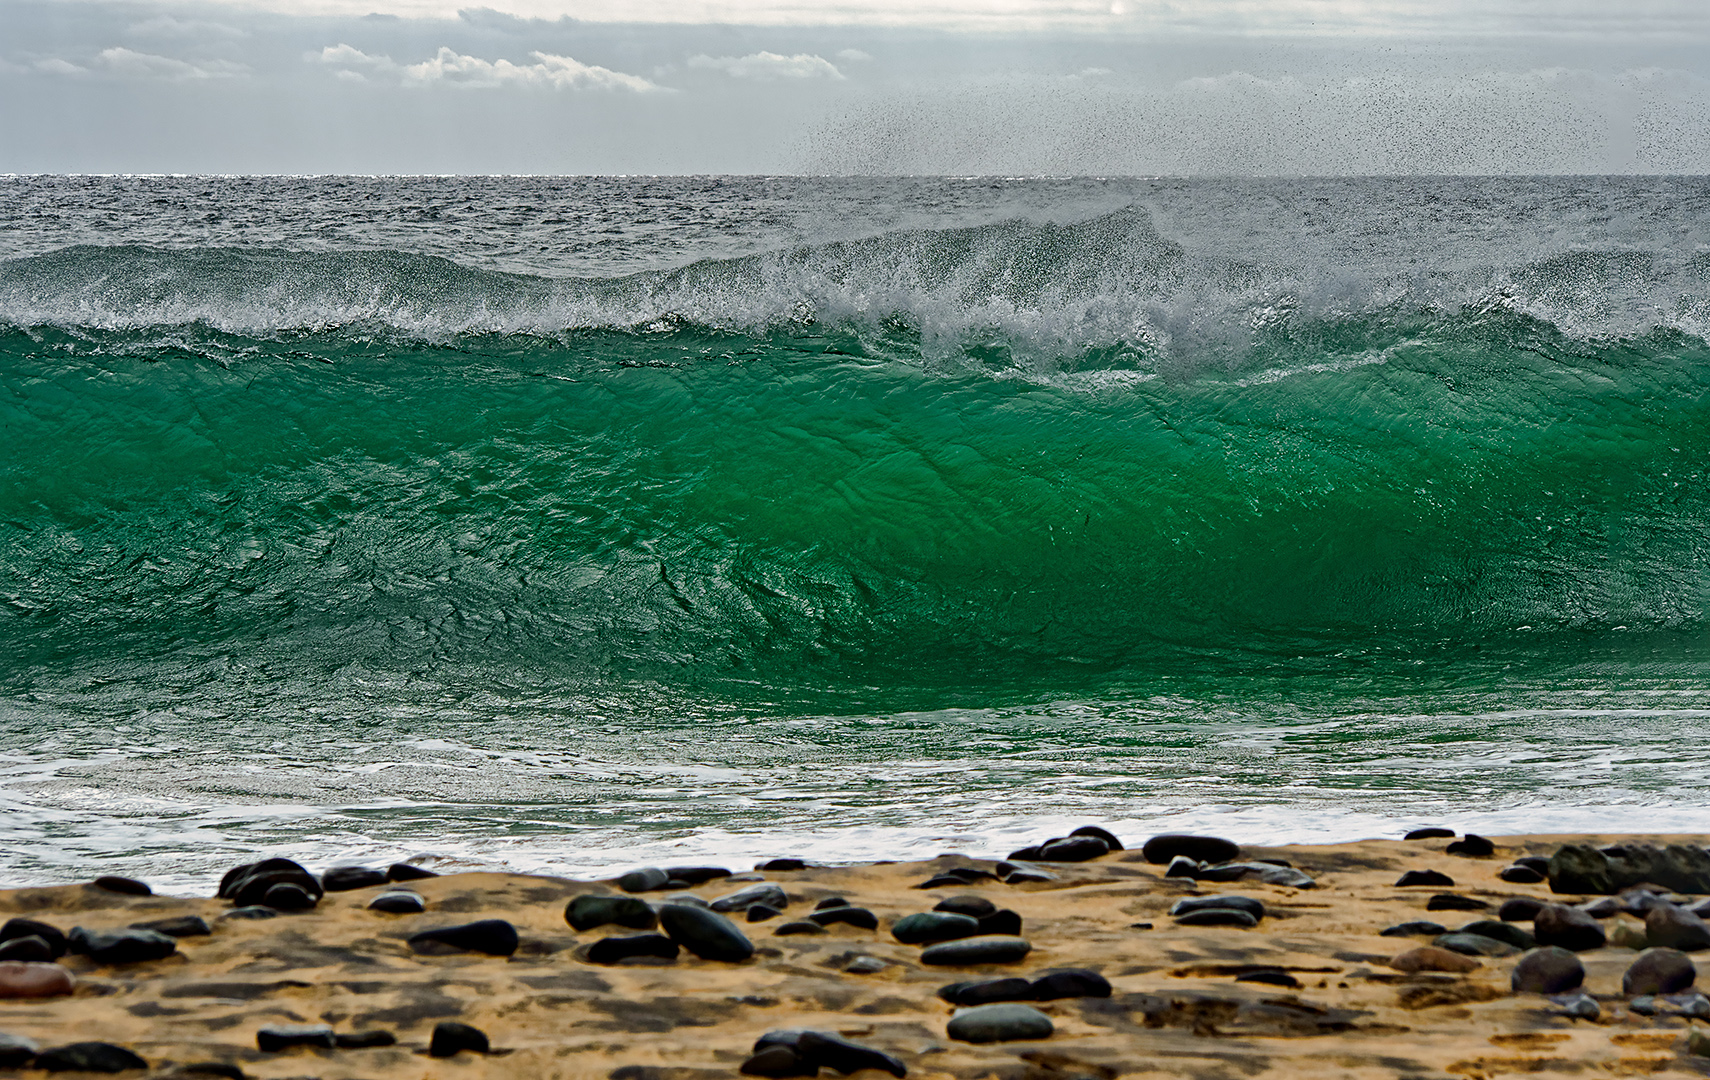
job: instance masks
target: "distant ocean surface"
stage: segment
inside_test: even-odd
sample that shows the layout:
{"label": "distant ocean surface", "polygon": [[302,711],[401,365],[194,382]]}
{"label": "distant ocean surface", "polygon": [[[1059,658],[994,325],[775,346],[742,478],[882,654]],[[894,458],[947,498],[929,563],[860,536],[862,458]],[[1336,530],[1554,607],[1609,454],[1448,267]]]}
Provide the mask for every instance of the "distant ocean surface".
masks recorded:
{"label": "distant ocean surface", "polygon": [[1203,829],[1254,842],[1353,839],[1432,823],[1490,831],[1710,831],[1710,182],[1700,178],[1257,180],[637,178],[0,178],[0,886],[133,873],[168,891],[207,890],[223,868],[261,855],[593,875],[650,863],[998,854],[1087,821],[1129,837]]}

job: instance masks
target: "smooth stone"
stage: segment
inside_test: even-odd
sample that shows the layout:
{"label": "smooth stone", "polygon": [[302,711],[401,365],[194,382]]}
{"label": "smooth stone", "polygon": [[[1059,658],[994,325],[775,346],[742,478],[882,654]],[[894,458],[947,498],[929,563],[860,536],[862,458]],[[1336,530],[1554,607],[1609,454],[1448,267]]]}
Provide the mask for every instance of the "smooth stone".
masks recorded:
{"label": "smooth stone", "polygon": [[1525,951],[1535,948],[1537,943],[1533,935],[1511,923],[1492,920],[1480,920],[1458,927],[1457,933],[1477,935],[1504,942],[1519,950]]}
{"label": "smooth stone", "polygon": [[685,905],[665,904],[658,911],[659,925],[671,939],[701,959],[733,963],[747,960],[753,955],[754,947],[749,939],[723,914]]}
{"label": "smooth stone", "polygon": [[36,1069],[54,1072],[79,1071],[85,1072],[112,1073],[148,1068],[147,1061],[126,1048],[103,1042],[86,1041],[48,1049],[38,1054],[31,1065]]}
{"label": "smooth stone", "polygon": [[888,965],[884,960],[870,956],[862,956],[854,959],[844,966],[843,970],[848,973],[855,974],[875,974],[885,969]]}
{"label": "smooth stone", "polygon": [[324,892],[339,892],[384,885],[388,883],[388,878],[385,872],[366,867],[351,866],[330,868],[321,875],[320,882]]}
{"label": "smooth stone", "polygon": [[1031,951],[1031,945],[1024,938],[1005,936],[981,936],[931,945],[922,951],[920,959],[923,964],[938,966],[965,966],[1019,962]]}
{"label": "smooth stone", "polygon": [[756,904],[749,907],[745,914],[746,922],[753,923],[766,921],[776,917],[780,917],[784,914],[781,910],[762,904]]}
{"label": "smooth stone", "polygon": [[1265,916],[1266,910],[1262,902],[1256,899],[1237,895],[1216,895],[1185,898],[1170,907],[1169,914],[1176,917],[1196,911],[1211,909],[1232,909],[1244,911],[1261,921]]}
{"label": "smooth stone", "polygon": [[898,920],[891,929],[892,936],[902,944],[917,945],[974,937],[980,934],[980,922],[967,915],[944,912],[928,912],[908,915]]}
{"label": "smooth stone", "polygon": [[[1058,880],[1056,876],[1042,870],[1028,869],[1020,869],[1012,872],[1002,879],[1006,885],[1016,885],[1049,882]],[[959,884],[965,885],[966,881]]]}
{"label": "smooth stone", "polygon": [[1472,858],[1482,858],[1492,856],[1495,851],[1495,846],[1489,839],[1469,833],[1458,840],[1447,845],[1444,850],[1446,854]]}
{"label": "smooth stone", "polygon": [[1195,878],[1200,871],[1204,869],[1204,864],[1199,861],[1183,856],[1175,856],[1169,863],[1164,874],[1165,878]]}
{"label": "smooth stone", "polygon": [[998,909],[993,902],[983,897],[972,895],[964,895],[945,898],[934,905],[933,911],[950,913],[963,915],[978,919],[994,914]]}
{"label": "smooth stone", "polygon": [[1580,992],[1552,996],[1550,1000],[1556,1005],[1560,1014],[1573,1018],[1594,1021],[1601,1015],[1600,1005],[1590,995]]}
{"label": "smooth stone", "polygon": [[1298,988],[1302,985],[1295,976],[1279,969],[1264,969],[1253,971],[1247,971],[1237,974],[1233,980],[1237,982],[1253,982],[1289,988]]}
{"label": "smooth stone", "polygon": [[1239,846],[1231,841],[1221,838],[1178,834],[1163,834],[1150,839],[1141,847],[1142,855],[1149,864],[1164,865],[1179,855],[1204,863],[1223,863],[1238,859],[1240,852]]}
{"label": "smooth stone", "polygon": [[22,1036],[0,1033],[0,1068],[14,1069],[22,1067],[39,1052],[39,1046],[32,1040]]}
{"label": "smooth stone", "polygon": [[1453,932],[1436,937],[1432,942],[1434,946],[1471,956],[1494,957],[1504,957],[1518,954],[1521,950],[1506,942],[1474,934]]}
{"label": "smooth stone", "polygon": [[1547,877],[1549,862],[1548,857],[1536,856],[1520,856],[1513,859],[1513,865],[1530,868]]}
{"label": "smooth stone", "polygon": [[646,902],[630,896],[610,896],[585,894],[568,901],[565,911],[566,922],[577,931],[585,931],[609,924],[640,930],[651,930],[657,926],[657,914]]}
{"label": "smooth stone", "polygon": [[690,886],[696,886],[713,880],[732,876],[732,872],[727,868],[712,866],[667,867],[665,871],[670,880],[682,882]]}
{"label": "smooth stone", "polygon": [[866,1069],[879,1069],[899,1078],[906,1077],[907,1069],[903,1062],[890,1055],[830,1033],[810,1030],[778,1030],[765,1033],[754,1045],[753,1052],[757,1055],[770,1047],[781,1046],[791,1049],[808,1069],[803,1075],[812,1075],[822,1066],[847,1075]]}
{"label": "smooth stone", "polygon": [[1441,924],[1429,921],[1417,920],[1402,923],[1387,928],[1381,931],[1379,936],[1394,937],[1429,936],[1434,937],[1448,932],[1446,927]]}
{"label": "smooth stone", "polygon": [[334,1034],[335,1046],[340,1049],[361,1049],[387,1047],[395,1045],[397,1041],[395,1034],[385,1030]]}
{"label": "smooth stone", "polygon": [[1608,943],[1617,947],[1641,951],[1651,946],[1648,936],[1643,928],[1619,919],[1608,932]]}
{"label": "smooth stone", "polygon": [[211,935],[212,929],[205,919],[196,915],[185,915],[129,924],[131,929],[149,930],[176,938]]}
{"label": "smooth stone", "polygon": [[847,924],[864,930],[876,930],[878,926],[877,916],[867,908],[846,905],[815,911],[808,916],[809,920],[823,926],[838,924]]}
{"label": "smooth stone", "polygon": [[656,867],[646,867],[625,873],[617,879],[617,885],[627,893],[636,893],[663,889],[671,879],[665,871]]}
{"label": "smooth stone", "polygon": [[323,894],[319,881],[298,863],[287,859],[269,859],[252,865],[247,872],[228,882],[223,883],[222,895],[231,900],[234,906],[250,906],[264,903],[268,891],[276,884],[294,884],[318,901]]}
{"label": "smooth stone", "polygon": [[1035,985],[1025,978],[1006,978],[952,983],[940,988],[936,995],[952,1005],[963,1006],[972,1006],[1004,1001],[1016,1001],[1037,1000]]}
{"label": "smooth stone", "polygon": [[318,898],[296,883],[279,883],[268,888],[262,899],[263,905],[282,911],[296,911],[307,910],[317,905]]}
{"label": "smooth stone", "polygon": [[821,911],[833,908],[851,906],[848,900],[841,896],[825,897],[815,903],[813,911]]}
{"label": "smooth stone", "polygon": [[711,906],[708,901],[692,893],[680,892],[666,895],[660,902],[664,903],[684,905],[711,911]]}
{"label": "smooth stone", "polygon": [[1583,985],[1585,969],[1578,957],[1571,950],[1551,945],[1529,952],[1515,965],[1511,977],[1511,987],[1515,992],[1551,995],[1569,991]]}
{"label": "smooth stone", "polygon": [[750,1056],[739,1067],[739,1074],[777,1079],[816,1076],[819,1070],[818,1066],[805,1063],[792,1046],[772,1045]]}
{"label": "smooth stone", "polygon": [[772,883],[761,883],[744,888],[713,900],[710,905],[711,910],[723,913],[745,911],[753,905],[760,904],[782,911],[789,903],[786,893],[780,886]]}
{"label": "smooth stone", "polygon": [[230,920],[252,920],[278,918],[279,914],[276,910],[260,905],[252,905],[235,908],[219,916],[219,921]]}
{"label": "smooth stone", "polygon": [[999,878],[998,874],[975,867],[962,866],[948,869],[945,873],[949,876],[959,878],[966,884],[977,885],[987,881],[995,881]]}
{"label": "smooth stone", "polygon": [[1696,969],[1691,959],[1683,952],[1670,948],[1652,948],[1645,951],[1630,965],[1624,974],[1622,983],[1623,993],[1627,995],[1663,995],[1679,993],[1692,987],[1696,979]]}
{"label": "smooth stone", "polygon": [[225,872],[217,889],[216,897],[220,899],[230,899],[232,887],[238,879],[254,870],[257,864],[253,863],[247,863],[232,867]]}
{"label": "smooth stone", "polygon": [[1114,834],[1101,827],[1093,825],[1086,825],[1074,829],[1069,833],[1070,838],[1081,837],[1094,837],[1104,842],[1109,851],[1124,851],[1124,846]]}
{"label": "smooth stone", "polygon": [[14,961],[0,962],[0,999],[20,999],[54,997],[72,993],[75,987],[75,978],[69,970],[57,964]]}
{"label": "smooth stone", "polygon": [[102,965],[122,965],[163,959],[177,952],[177,940],[171,936],[150,930],[126,929],[101,933],[87,932],[78,937],[76,928],[68,938],[75,951]]}
{"label": "smooth stone", "polygon": [[1212,927],[1229,926],[1243,928],[1254,928],[1260,921],[1247,911],[1231,908],[1220,908],[1206,908],[1189,912],[1177,918],[1177,924],[1185,926]]}
{"label": "smooth stone", "polygon": [[1653,906],[1645,916],[1645,933],[1650,946],[1675,949],[1685,952],[1699,951],[1710,947],[1710,925],[1689,911],[1665,903]]}
{"label": "smooth stone", "polygon": [[1480,911],[1488,909],[1489,904],[1476,898],[1464,897],[1454,894],[1438,894],[1431,897],[1426,904],[1426,911],[1441,911],[1445,910],[1464,911]]}
{"label": "smooth stone", "polygon": [[1499,879],[1506,882],[1518,884],[1533,884],[1545,881],[1545,875],[1530,867],[1517,865],[1512,865],[1500,871],[1498,875]]}
{"label": "smooth stone", "polygon": [[991,914],[978,919],[979,934],[987,936],[1023,936],[1023,921],[1019,913],[1009,909],[999,909]]}
{"label": "smooth stone", "polygon": [[1043,845],[1032,845],[1010,852],[1007,857],[1008,860],[1031,861],[1039,860]]}
{"label": "smooth stone", "polygon": [[1596,919],[1603,920],[1610,918],[1624,910],[1624,905],[1614,897],[1606,896],[1595,900],[1576,905],[1577,909],[1582,911]]}
{"label": "smooth stone", "polygon": [[65,933],[49,924],[28,918],[16,917],[8,920],[0,930],[0,941],[4,941],[27,936],[34,936],[46,941],[56,958],[64,955],[67,950],[67,941]]}
{"label": "smooth stone", "polygon": [[408,863],[394,863],[387,868],[386,875],[387,881],[395,883],[428,879],[442,876],[434,871]]}
{"label": "smooth stone", "polygon": [[756,871],[774,872],[797,871],[806,869],[809,865],[806,861],[798,858],[782,857],[769,860],[756,866]]}
{"label": "smooth stone", "polygon": [[778,926],[773,932],[775,936],[823,935],[829,933],[826,929],[815,922],[804,920],[795,920]]}
{"label": "smooth stone", "polygon": [[1443,887],[1452,887],[1456,884],[1451,877],[1435,870],[1407,870],[1395,883],[1395,887],[1411,887],[1420,886]]}
{"label": "smooth stone", "polygon": [[1659,847],[1648,845],[1624,845],[1600,850],[1586,845],[1567,844],[1559,848],[1550,858],[1548,875],[1552,892],[1575,894],[1613,894],[1631,886],[1650,883],[1682,894],[1699,895],[1710,893],[1710,852],[1694,846],[1678,844]]}
{"label": "smooth stone", "polygon": [[41,937],[31,935],[23,937],[9,939],[0,944],[0,962],[43,963],[50,963],[57,959],[50,944]]}
{"label": "smooth stone", "polygon": [[1498,920],[1512,922],[1523,922],[1532,921],[1540,910],[1546,905],[1544,901],[1528,898],[1512,898],[1503,902],[1498,911]]}
{"label": "smooth stone", "polygon": [[1111,983],[1103,976],[1087,969],[1064,969],[1046,973],[1032,981],[1033,1000],[1048,1001],[1071,998],[1109,998],[1112,993]]}
{"label": "smooth stone", "polygon": [[329,1049],[335,1048],[335,1033],[330,1025],[321,1024],[317,1025],[273,1025],[260,1028],[256,1034],[258,1050],[271,1053],[300,1046],[315,1047]]}
{"label": "smooth stone", "polygon": [[1436,946],[1423,946],[1402,952],[1388,961],[1388,967],[1410,974],[1420,972],[1440,972],[1463,973],[1479,969],[1483,965],[1471,956]]}
{"label": "smooth stone", "polygon": [[680,950],[678,945],[668,937],[657,933],[607,937],[593,943],[589,948],[587,954],[589,962],[599,964],[614,964],[633,957],[651,957],[672,960],[677,958]]}
{"label": "smooth stone", "polygon": [[980,1044],[1045,1039],[1054,1034],[1054,1026],[1049,1018],[1037,1009],[1016,1002],[1002,1002],[966,1008],[954,1014],[948,1022],[946,1030],[950,1038],[960,1041]]}
{"label": "smooth stone", "polygon": [[1111,849],[1102,839],[1094,836],[1079,836],[1066,838],[1050,842],[1042,846],[1037,857],[1040,861],[1053,862],[1083,862],[1098,858],[1109,853]]}
{"label": "smooth stone", "polygon": [[1710,1019],[1710,999],[1698,992],[1685,992],[1657,997],[1653,1001],[1667,1006],[1668,1010],[1680,1015],[1700,1019]]}
{"label": "smooth stone", "polygon": [[441,1021],[435,1025],[430,1039],[429,1056],[436,1058],[450,1058],[463,1051],[486,1054],[491,1050],[488,1036],[479,1029],[467,1024],[451,1021]]}
{"label": "smooth stone", "polygon": [[1411,841],[1442,838],[1453,839],[1456,835],[1455,830],[1439,827],[1424,827],[1409,831],[1402,839]]}
{"label": "smooth stone", "polygon": [[1206,867],[1199,872],[1195,879],[1219,882],[1230,882],[1244,880],[1254,880],[1267,884],[1291,888],[1303,889],[1316,887],[1316,882],[1311,876],[1295,868],[1264,862],[1245,862]]}
{"label": "smooth stone", "polygon": [[147,884],[139,880],[120,876],[105,875],[96,878],[92,883],[94,887],[107,891],[125,895],[140,896],[152,896],[152,890]]}
{"label": "smooth stone", "polygon": [[1649,890],[1641,888],[1623,891],[1617,904],[1622,912],[1643,917],[1657,904],[1672,903],[1685,899],[1671,894],[1671,899],[1667,899]]}
{"label": "smooth stone", "polygon": [[425,899],[418,893],[402,890],[394,890],[379,894],[372,899],[366,907],[371,910],[392,914],[407,914],[420,913],[426,910]]}
{"label": "smooth stone", "polygon": [[410,936],[407,941],[413,951],[425,954],[443,954],[450,951],[478,952],[495,956],[510,956],[515,953],[519,942],[517,931],[510,922],[498,919],[491,919],[427,930]]}

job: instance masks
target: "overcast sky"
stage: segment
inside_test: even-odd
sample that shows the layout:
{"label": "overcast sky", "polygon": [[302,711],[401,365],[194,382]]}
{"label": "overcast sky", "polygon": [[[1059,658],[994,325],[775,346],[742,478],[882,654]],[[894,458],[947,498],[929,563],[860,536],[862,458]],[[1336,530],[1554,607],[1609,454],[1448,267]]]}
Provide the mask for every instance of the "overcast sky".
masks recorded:
{"label": "overcast sky", "polygon": [[1693,0],[864,0],[497,0],[492,7],[461,8],[452,0],[321,0],[226,3],[86,0],[0,0],[0,172],[706,173],[735,172],[1212,174],[1710,172],[1710,2]]}

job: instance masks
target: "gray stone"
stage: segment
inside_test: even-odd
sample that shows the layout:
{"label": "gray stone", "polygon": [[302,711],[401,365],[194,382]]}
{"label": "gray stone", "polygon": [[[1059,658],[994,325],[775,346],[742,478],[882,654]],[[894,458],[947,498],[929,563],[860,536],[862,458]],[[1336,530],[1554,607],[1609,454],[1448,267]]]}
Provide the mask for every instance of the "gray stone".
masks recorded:
{"label": "gray stone", "polygon": [[1204,863],[1219,863],[1231,861],[1239,857],[1240,847],[1232,842],[1221,838],[1174,834],[1166,834],[1151,838],[1141,847],[1142,854],[1146,861],[1155,865],[1166,865],[1179,855]]}
{"label": "gray stone", "polygon": [[1691,952],[1710,948],[1710,927],[1704,920],[1688,911],[1666,903],[1658,903],[1645,915],[1645,930],[1647,941],[1651,946]]}
{"label": "gray stone", "polygon": [[614,896],[586,894],[574,898],[568,902],[565,911],[566,922],[577,931],[585,931],[610,924],[638,930],[650,930],[657,926],[657,916],[651,907],[644,901],[631,896]]}
{"label": "gray stone", "polygon": [[920,958],[922,963],[937,966],[966,966],[1017,962],[1025,958],[1032,948],[1024,938],[1005,936],[981,936],[933,945],[923,950]]}
{"label": "gray stone", "polygon": [[259,1028],[256,1034],[257,1046],[262,1052],[273,1053],[300,1046],[315,1047],[329,1049],[335,1048],[335,1035],[332,1027],[325,1024],[310,1025],[272,1025]]}
{"label": "gray stone", "polygon": [[854,957],[843,969],[846,973],[857,974],[875,974],[885,969],[888,965],[884,960],[871,956]]}
{"label": "gray stone", "polygon": [[1524,951],[1535,948],[1537,944],[1534,936],[1513,923],[1494,920],[1478,920],[1458,928],[1457,933],[1478,935],[1503,942],[1519,950]]}
{"label": "gray stone", "polygon": [[1178,917],[1197,911],[1209,909],[1232,909],[1244,911],[1251,915],[1257,920],[1265,918],[1266,910],[1262,902],[1250,897],[1231,895],[1215,895],[1185,898],[1179,901],[1170,908],[1169,915]]}
{"label": "gray stone", "polygon": [[1212,907],[1191,911],[1177,917],[1177,923],[1181,926],[1255,928],[1260,921],[1247,911],[1234,908]]}
{"label": "gray stone", "polygon": [[617,879],[617,885],[626,892],[633,893],[656,890],[665,887],[670,879],[663,869],[655,867],[646,867],[626,873]]}
{"label": "gray stone", "polygon": [[1428,936],[1434,937],[1448,932],[1446,927],[1436,922],[1419,920],[1406,922],[1392,926],[1380,931],[1380,936],[1393,937]]}
{"label": "gray stone", "polygon": [[905,944],[931,944],[939,942],[969,938],[980,934],[979,920],[964,914],[936,911],[908,915],[896,921],[891,931],[896,940]]}
{"label": "gray stone", "polygon": [[38,1054],[33,1061],[33,1068],[53,1072],[80,1072],[115,1073],[148,1067],[146,1061],[128,1049],[104,1042],[86,1041],[48,1049]]}
{"label": "gray stone", "polygon": [[516,951],[519,941],[515,927],[506,920],[490,919],[464,924],[432,929],[415,934],[407,939],[411,948],[418,953],[430,955],[467,951],[497,956],[512,956]]}
{"label": "gray stone", "polygon": [[1044,1039],[1055,1033],[1051,1019],[1035,1008],[1015,1002],[1001,1002],[963,1009],[954,1014],[946,1027],[950,1039],[979,1044]]}
{"label": "gray stone", "polygon": [[1582,992],[1551,996],[1550,1000],[1557,1008],[1558,1013],[1571,1018],[1594,1021],[1600,1017],[1601,1009],[1597,1002],[1588,994]]}
{"label": "gray stone", "polygon": [[672,940],[702,959],[724,962],[742,962],[753,956],[754,946],[736,925],[723,915],[712,911],[680,904],[665,904],[658,910],[660,926]]}
{"label": "gray stone", "polygon": [[692,893],[684,892],[670,894],[663,898],[662,903],[691,906],[711,911],[711,906],[708,901]]}
{"label": "gray stone", "polygon": [[1683,952],[1670,948],[1652,948],[1645,951],[1630,965],[1623,977],[1623,993],[1629,995],[1664,995],[1682,992],[1692,987],[1696,979],[1696,969],[1691,959]]}
{"label": "gray stone", "polygon": [[98,964],[109,965],[122,965],[162,959],[177,952],[176,938],[155,931],[130,929],[107,932],[78,932],[83,928],[75,928],[67,940],[72,943],[73,951],[82,953]]}
{"label": "gray stone", "polygon": [[788,906],[788,897],[781,887],[772,883],[759,883],[715,899],[710,906],[712,911],[723,913],[745,911],[753,905],[760,904],[781,911]]}
{"label": "gray stone", "polygon": [[992,901],[976,895],[962,895],[945,898],[934,905],[933,911],[965,915],[977,919],[993,915],[998,909]]}
{"label": "gray stone", "polygon": [[1452,932],[1433,939],[1432,944],[1437,947],[1470,956],[1495,957],[1517,955],[1521,950],[1506,942],[1470,933]]}
{"label": "gray stone", "polygon": [[1690,845],[1669,845],[1661,848],[1648,845],[1629,845],[1599,850],[1589,845],[1562,845],[1550,858],[1548,874],[1552,891],[1559,893],[1612,894],[1634,885],[1650,883],[1685,894],[1710,894],[1710,853]]}
{"label": "gray stone", "polygon": [[828,1032],[791,1029],[766,1032],[753,1046],[756,1057],[773,1046],[790,1048],[807,1068],[806,1073],[785,1075],[814,1075],[820,1067],[826,1067],[847,1075],[866,1069],[876,1069],[888,1072],[899,1079],[906,1076],[907,1070],[903,1062],[892,1056]]}
{"label": "gray stone", "polygon": [[1572,990],[1582,985],[1585,975],[1583,964],[1573,952],[1557,946],[1547,946],[1528,953],[1516,964],[1511,977],[1511,988],[1518,993],[1557,994]]}
{"label": "gray stone", "polygon": [[1055,840],[1044,844],[1036,857],[1039,861],[1054,862],[1083,862],[1109,854],[1110,848],[1101,838],[1085,835]]}
{"label": "gray stone", "polygon": [[367,906],[369,910],[392,914],[407,914],[420,913],[426,910],[425,900],[420,894],[406,890],[389,890],[375,896]]}
{"label": "gray stone", "polygon": [[212,929],[203,917],[196,915],[185,915],[130,924],[132,929],[149,930],[176,938],[211,935]]}
{"label": "gray stone", "polygon": [[1533,933],[1538,944],[1559,946],[1576,952],[1602,948],[1607,940],[1605,933],[1596,920],[1584,912],[1561,905],[1547,905],[1538,912],[1533,921]]}

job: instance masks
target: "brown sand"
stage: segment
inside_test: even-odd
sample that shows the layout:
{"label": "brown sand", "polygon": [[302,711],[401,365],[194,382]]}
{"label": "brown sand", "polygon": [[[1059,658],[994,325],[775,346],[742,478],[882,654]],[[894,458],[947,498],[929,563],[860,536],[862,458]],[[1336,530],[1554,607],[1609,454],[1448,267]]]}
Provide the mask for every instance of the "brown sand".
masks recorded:
{"label": "brown sand", "polygon": [[[1546,854],[1568,839],[1605,843],[1622,838],[1506,837],[1488,860],[1447,856],[1444,840],[1247,849],[1243,857],[1283,857],[1318,879],[1314,890],[1169,881],[1134,850],[1056,869],[1060,882],[921,890],[912,888],[946,866],[991,864],[952,855],[929,862],[764,873],[792,898],[785,919],[743,926],[759,953],[743,965],[696,960],[599,966],[576,959],[576,948],[622,928],[573,933],[562,917],[567,898],[610,885],[519,875],[467,873],[408,883],[428,899],[428,913],[396,917],[365,910],[374,889],[329,894],[316,911],[259,921],[215,921],[229,906],[217,900],[122,896],[84,885],[0,891],[0,913],[101,930],[173,915],[200,914],[216,926],[213,936],[182,939],[178,957],[111,968],[68,956],[80,984],[71,998],[0,1002],[0,1031],[53,1045],[94,1038],[130,1047],[164,1075],[177,1063],[228,1061],[254,1077],[689,1080],[731,1077],[764,1031],[795,1026],[829,1030],[901,1057],[913,1078],[1069,1080],[1155,1075],[1203,1078],[1697,1074],[1710,1070],[1685,1050],[1685,1020],[1633,1014],[1620,994],[1620,976],[1635,952],[1615,946],[1581,955],[1603,1016],[1592,1023],[1554,1014],[1549,1000],[1508,991],[1514,959],[1488,960],[1470,974],[1401,974],[1387,960],[1428,940],[1378,937],[1381,927],[1425,917],[1453,928],[1493,912],[1509,896],[1549,897],[1548,885],[1509,885],[1495,876],[1515,855]],[[1101,971],[1115,987],[1114,997],[1042,1003],[1057,1032],[1045,1041],[973,1046],[946,1037],[950,1009],[934,992],[954,980],[1039,973],[1068,965]],[[1022,963],[965,970],[923,967],[919,948],[894,942],[889,923],[953,894],[977,894],[1022,914],[1034,952]],[[485,918],[510,919],[523,937],[515,957],[415,955],[403,939],[419,930]],[[257,1051],[254,1033],[264,1025],[320,1022],[344,1032],[384,1027],[400,1039],[391,1049]],[[1271,913],[1257,929],[1176,927],[1165,912],[1178,897],[1222,892],[1261,898]],[[773,937],[773,928],[833,895],[878,913],[878,932],[834,925],[826,936]],[[434,1023],[451,1018],[488,1032],[496,1053],[434,1060],[424,1053]],[[1425,912],[1427,898],[1445,890],[1490,902],[1490,912]],[[1454,889],[1393,887],[1402,871],[1429,867],[1451,875]],[[1251,966],[1294,972],[1299,990],[1233,979]],[[858,955],[889,961],[874,975],[841,970]],[[744,885],[718,879],[692,890],[710,900]]]}

